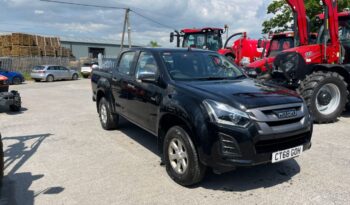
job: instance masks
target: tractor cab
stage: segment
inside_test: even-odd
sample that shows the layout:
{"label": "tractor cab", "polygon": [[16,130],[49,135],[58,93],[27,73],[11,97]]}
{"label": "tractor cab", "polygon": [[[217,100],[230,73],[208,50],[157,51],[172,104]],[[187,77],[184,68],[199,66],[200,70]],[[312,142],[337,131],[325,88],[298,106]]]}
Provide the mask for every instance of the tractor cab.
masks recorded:
{"label": "tractor cab", "polygon": [[180,45],[180,37],[184,38],[183,39],[182,43],[182,47],[188,47],[202,49],[206,49],[214,51],[217,51],[222,48],[223,44],[222,39],[222,35],[224,32],[224,30],[220,28],[212,28],[206,27],[208,28],[194,29],[183,29],[179,32],[175,31],[175,34],[173,33],[170,34],[170,41],[173,42],[174,38],[174,36],[176,36],[178,40],[178,48]]}
{"label": "tractor cab", "polygon": [[350,64],[350,12],[343,12],[338,14],[339,16],[339,37],[342,48],[342,52],[343,62],[345,64]]}

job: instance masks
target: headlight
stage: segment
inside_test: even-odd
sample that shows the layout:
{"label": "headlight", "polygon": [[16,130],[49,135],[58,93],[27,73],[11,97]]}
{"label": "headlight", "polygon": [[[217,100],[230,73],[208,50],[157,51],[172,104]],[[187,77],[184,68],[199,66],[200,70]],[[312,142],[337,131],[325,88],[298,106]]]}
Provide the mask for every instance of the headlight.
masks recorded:
{"label": "headlight", "polygon": [[212,100],[204,100],[203,103],[210,117],[210,120],[217,123],[221,124],[237,126],[241,127],[245,127],[250,123],[250,119],[248,115],[248,114],[232,107],[226,104],[217,102]]}

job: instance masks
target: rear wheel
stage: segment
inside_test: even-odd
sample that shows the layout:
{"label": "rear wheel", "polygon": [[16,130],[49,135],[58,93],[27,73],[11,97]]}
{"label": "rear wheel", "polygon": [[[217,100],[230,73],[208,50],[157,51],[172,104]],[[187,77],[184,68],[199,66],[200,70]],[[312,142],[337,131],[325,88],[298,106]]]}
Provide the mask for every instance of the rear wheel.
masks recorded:
{"label": "rear wheel", "polygon": [[54,76],[52,75],[48,75],[46,79],[47,82],[53,82],[54,80]]}
{"label": "rear wheel", "polygon": [[16,85],[21,84],[21,79],[18,77],[14,77],[12,81],[12,84]]}
{"label": "rear wheel", "polygon": [[77,80],[78,78],[78,74],[73,74],[72,79],[73,80]]}
{"label": "rear wheel", "polygon": [[106,98],[102,97],[100,101],[99,102],[99,116],[102,127],[106,130],[111,130],[117,128],[119,121],[119,115],[115,114],[112,113],[110,105]]}
{"label": "rear wheel", "polygon": [[164,140],[163,151],[166,168],[167,172],[172,179],[179,184],[185,186],[189,186],[200,182],[203,178],[205,174],[206,168],[199,160],[198,154],[192,141],[187,131],[179,126],[174,126],[169,129],[166,135]]}
{"label": "rear wheel", "polygon": [[298,92],[302,95],[305,100],[310,111],[313,116],[315,122],[320,123],[330,123],[335,121],[340,115],[344,111],[348,98],[349,93],[347,89],[347,84],[342,76],[335,72],[325,72],[319,71],[313,73],[309,75],[302,81]]}

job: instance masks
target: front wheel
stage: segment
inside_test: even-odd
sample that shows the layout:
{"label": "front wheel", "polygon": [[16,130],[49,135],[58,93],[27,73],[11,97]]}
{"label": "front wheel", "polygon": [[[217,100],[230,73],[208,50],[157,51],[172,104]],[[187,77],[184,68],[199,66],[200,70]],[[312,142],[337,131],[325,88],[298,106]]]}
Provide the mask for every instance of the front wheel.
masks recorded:
{"label": "front wheel", "polygon": [[199,160],[197,152],[193,143],[187,131],[179,126],[174,126],[169,129],[165,137],[163,151],[166,168],[168,175],[177,183],[184,186],[189,186],[200,182],[203,178],[205,174],[206,168]]}
{"label": "front wheel", "polygon": [[117,115],[112,113],[110,105],[108,101],[104,97],[100,100],[99,105],[99,116],[102,127],[106,130],[111,130],[117,128],[119,121],[119,115]]}
{"label": "front wheel", "polygon": [[21,103],[21,98],[18,92],[14,91],[11,91],[11,92],[14,96],[14,101],[12,105],[10,105],[10,110],[13,112],[19,112],[21,110],[21,106],[22,102]]}
{"label": "front wheel", "polygon": [[311,74],[306,77],[301,83],[299,90],[299,92],[305,100],[308,107],[310,111],[313,116],[315,122],[320,123],[330,123],[336,121],[337,119],[344,110],[347,102],[349,93],[347,89],[347,84],[342,76],[335,72],[325,72],[319,71]]}

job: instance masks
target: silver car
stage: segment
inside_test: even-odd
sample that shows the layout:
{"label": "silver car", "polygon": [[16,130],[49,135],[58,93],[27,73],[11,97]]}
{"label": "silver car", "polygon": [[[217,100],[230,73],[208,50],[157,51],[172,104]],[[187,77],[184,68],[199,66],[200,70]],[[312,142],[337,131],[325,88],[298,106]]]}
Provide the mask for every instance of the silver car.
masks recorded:
{"label": "silver car", "polygon": [[31,78],[38,82],[43,80],[48,82],[52,82],[55,80],[67,80],[65,79],[77,80],[79,76],[77,71],[66,68],[66,67],[54,65],[45,65],[41,66],[35,66],[32,71],[31,74]]}

